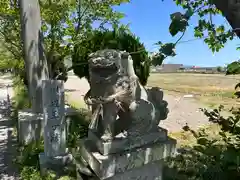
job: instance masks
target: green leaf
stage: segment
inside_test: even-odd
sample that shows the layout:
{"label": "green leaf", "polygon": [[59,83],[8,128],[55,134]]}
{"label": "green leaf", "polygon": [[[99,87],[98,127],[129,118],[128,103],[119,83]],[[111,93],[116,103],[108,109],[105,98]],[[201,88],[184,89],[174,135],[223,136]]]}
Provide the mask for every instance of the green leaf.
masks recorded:
{"label": "green leaf", "polygon": [[200,137],[197,139],[197,143],[201,145],[207,145],[209,141],[208,140],[208,139],[204,137]]}
{"label": "green leaf", "polygon": [[162,42],[161,41],[157,41],[159,42],[155,43],[155,45],[162,45]]}
{"label": "green leaf", "polygon": [[181,19],[183,15],[181,12],[176,12],[170,15],[171,20],[176,19]]}
{"label": "green leaf", "polygon": [[240,88],[240,83],[237,83],[235,86],[235,90],[239,88]]}
{"label": "green leaf", "polygon": [[194,34],[195,37],[202,38],[204,34],[203,33],[203,32],[198,29],[195,29]]}
{"label": "green leaf", "polygon": [[175,50],[175,44],[173,43],[167,43],[165,44],[164,44],[160,47],[159,52],[162,53],[166,56],[175,56],[176,55]]}
{"label": "green leaf", "polygon": [[189,8],[184,15],[184,16],[186,19],[190,19],[190,18],[194,13],[195,12],[191,9],[193,8]]}
{"label": "green leaf", "polygon": [[152,57],[152,65],[157,66],[158,65],[162,65],[163,62],[166,57],[164,54],[160,53],[156,54],[156,55]]}
{"label": "green leaf", "polygon": [[174,36],[179,32],[183,32],[185,31],[187,26],[188,26],[188,22],[187,19],[180,13],[178,12],[173,14],[172,13],[171,18],[172,21],[169,27],[169,31],[172,36]]}
{"label": "green leaf", "polygon": [[180,5],[181,4],[183,0],[176,0],[175,3],[176,1],[176,5]]}
{"label": "green leaf", "polygon": [[226,28],[222,25],[218,27],[217,26],[216,31],[218,33],[224,33],[225,29]]}

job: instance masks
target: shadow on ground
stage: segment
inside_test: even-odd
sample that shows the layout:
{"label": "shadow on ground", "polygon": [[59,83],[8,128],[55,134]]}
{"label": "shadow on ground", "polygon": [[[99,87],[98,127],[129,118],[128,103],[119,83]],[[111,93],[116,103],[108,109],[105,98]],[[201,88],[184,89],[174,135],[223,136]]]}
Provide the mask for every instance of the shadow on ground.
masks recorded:
{"label": "shadow on ground", "polygon": [[[2,89],[7,90],[7,86],[6,83],[0,83],[0,89]],[[9,84],[8,87],[13,87],[13,85]]]}
{"label": "shadow on ground", "polygon": [[3,180],[12,180],[17,179],[18,175],[17,167],[15,166],[13,161],[14,159],[14,155],[16,154],[17,148],[17,138],[13,136],[13,125],[11,120],[9,119],[11,118],[5,118],[5,117],[0,119],[0,179]]}

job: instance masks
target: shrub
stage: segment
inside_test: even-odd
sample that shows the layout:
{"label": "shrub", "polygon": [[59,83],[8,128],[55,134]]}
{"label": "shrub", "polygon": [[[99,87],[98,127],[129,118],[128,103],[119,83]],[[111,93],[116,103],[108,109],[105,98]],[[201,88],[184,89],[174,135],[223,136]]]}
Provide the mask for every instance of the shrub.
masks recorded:
{"label": "shrub", "polygon": [[24,83],[20,76],[15,76],[13,79],[13,85],[14,95],[13,99],[14,105],[14,109],[17,110],[26,108],[30,108],[30,102],[28,94],[28,90],[27,89],[25,85],[24,87]]}
{"label": "shrub", "polygon": [[71,121],[69,125],[69,131],[67,135],[67,137],[68,147],[75,148],[76,146],[77,141],[84,137],[85,136],[87,136],[88,128],[90,120],[89,112],[85,111],[82,110],[78,115],[71,116]]}
{"label": "shrub", "polygon": [[22,146],[20,145],[18,149],[18,155],[16,159],[16,163],[19,167],[20,173],[20,178],[24,180],[57,180],[55,179],[64,180],[68,180],[75,179],[75,169],[70,169],[73,167],[64,168],[62,172],[60,172],[67,175],[65,176],[58,176],[55,172],[48,170],[45,176],[41,176],[40,172],[39,159],[39,153],[45,152],[44,151],[44,147],[43,140],[39,140],[41,141],[34,142],[27,145]]}
{"label": "shrub", "polygon": [[209,133],[212,133],[210,128],[208,131],[204,128],[198,131],[193,131],[187,126],[183,127],[186,131],[190,131],[196,139],[196,144],[189,146],[183,148],[179,150],[179,153],[176,157],[167,159],[167,165],[165,168],[165,179],[170,180],[178,180],[182,179],[195,180],[227,180],[225,179],[238,180],[240,177],[240,163],[239,159],[240,153],[240,108],[230,110],[231,114],[228,118],[221,115],[224,109],[222,105],[219,108],[212,111],[208,111],[205,109],[201,109],[208,117],[210,122],[219,125],[220,129],[219,129],[218,133],[211,136]]}
{"label": "shrub", "polygon": [[28,93],[26,86],[25,87],[23,81],[19,76],[15,76],[14,78],[13,76],[13,88],[14,94],[12,100],[12,104],[13,110],[11,114],[11,119],[13,123],[14,127],[14,136],[17,136],[18,120],[18,111],[21,109],[29,108],[31,107],[29,98]]}
{"label": "shrub", "polygon": [[39,153],[40,153],[44,151],[44,149],[43,140],[40,141],[31,143],[27,145],[21,146],[23,145],[19,145],[18,150],[18,151],[15,163],[19,167],[20,173],[20,178],[25,180],[32,179],[40,180],[42,179],[40,175],[39,164],[39,157],[38,159]]}
{"label": "shrub", "polygon": [[18,151],[18,155],[16,160],[17,160],[16,162],[19,166],[21,171],[25,166],[29,167],[32,167],[36,169],[39,169],[39,157],[38,159],[39,153],[44,152],[44,145],[43,140],[40,140],[40,141],[29,143],[31,144],[25,145],[19,145]]}
{"label": "shrub", "polygon": [[240,61],[235,61],[231,63],[227,66],[226,76],[227,75],[236,74],[240,74]]}
{"label": "shrub", "polygon": [[118,32],[117,30],[109,31],[111,30],[94,30],[86,39],[82,40],[74,46],[74,51],[72,56],[73,68],[74,73],[80,78],[84,77],[89,78],[88,66],[87,62],[90,54],[99,50],[108,49],[116,49],[124,51],[125,50],[130,53],[135,52],[131,54],[136,75],[138,76],[140,81],[142,85],[146,85],[149,76],[150,70],[150,62],[147,51],[146,51],[144,46],[137,37],[125,31]]}

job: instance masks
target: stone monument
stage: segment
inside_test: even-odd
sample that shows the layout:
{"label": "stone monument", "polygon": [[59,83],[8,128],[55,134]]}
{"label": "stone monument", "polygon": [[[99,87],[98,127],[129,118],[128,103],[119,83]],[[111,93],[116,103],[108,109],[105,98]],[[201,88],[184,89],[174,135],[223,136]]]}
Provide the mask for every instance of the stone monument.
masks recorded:
{"label": "stone monument", "polygon": [[[44,134],[44,126],[45,122],[42,113],[34,114],[31,109],[23,109],[25,110],[20,110],[18,113],[18,142],[21,144],[26,145],[32,143],[30,142],[35,142],[41,140]],[[68,132],[69,125],[75,115],[77,115],[81,112],[80,111],[70,106],[65,104],[65,123],[66,129]]]}
{"label": "stone monument", "polygon": [[127,179],[150,180],[158,180],[162,179],[162,171],[163,159],[174,154],[175,150],[176,141],[167,136],[167,130],[158,126],[160,120],[166,119],[168,113],[167,102],[163,100],[163,92],[158,88],[146,89],[140,84],[133,67],[133,61],[130,55],[126,52],[108,49],[110,50],[101,50],[90,55],[89,65],[90,81],[90,91],[86,94],[85,99],[86,103],[92,105],[92,120],[90,124],[87,139],[82,139],[79,143],[79,147],[74,154],[74,158],[76,165],[79,178],[87,176],[91,179],[101,179],[114,180]]}
{"label": "stone monument", "polygon": [[64,82],[57,80],[43,80],[43,107],[44,129],[44,153],[39,154],[41,172],[44,173],[44,170],[48,168],[52,169],[59,166],[64,166],[71,157],[71,155],[67,153],[66,142],[66,130],[65,119],[64,86]]}

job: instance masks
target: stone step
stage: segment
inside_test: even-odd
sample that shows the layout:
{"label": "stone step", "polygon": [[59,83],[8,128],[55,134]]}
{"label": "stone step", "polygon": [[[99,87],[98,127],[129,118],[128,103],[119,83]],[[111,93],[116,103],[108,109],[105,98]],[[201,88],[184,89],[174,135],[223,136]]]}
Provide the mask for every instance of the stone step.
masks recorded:
{"label": "stone step", "polygon": [[[73,154],[76,164],[82,162],[82,158],[86,161],[88,165],[91,169],[96,175],[100,179],[106,179],[110,178],[109,180],[115,179],[118,175],[121,180],[124,176],[126,178],[125,172],[131,171],[135,171],[135,169],[142,168],[147,168],[148,164],[156,163],[159,165],[164,158],[171,156],[175,153],[176,140],[170,138],[166,138],[168,139],[164,141],[159,141],[151,144],[145,145],[139,148],[135,148],[115,154],[103,155],[99,153],[94,142],[88,139],[83,139],[80,143],[79,150]],[[139,176],[145,176],[144,174]],[[153,180],[152,178],[148,180]],[[149,173],[151,174],[151,170]],[[148,165],[151,166],[153,165]]]}

